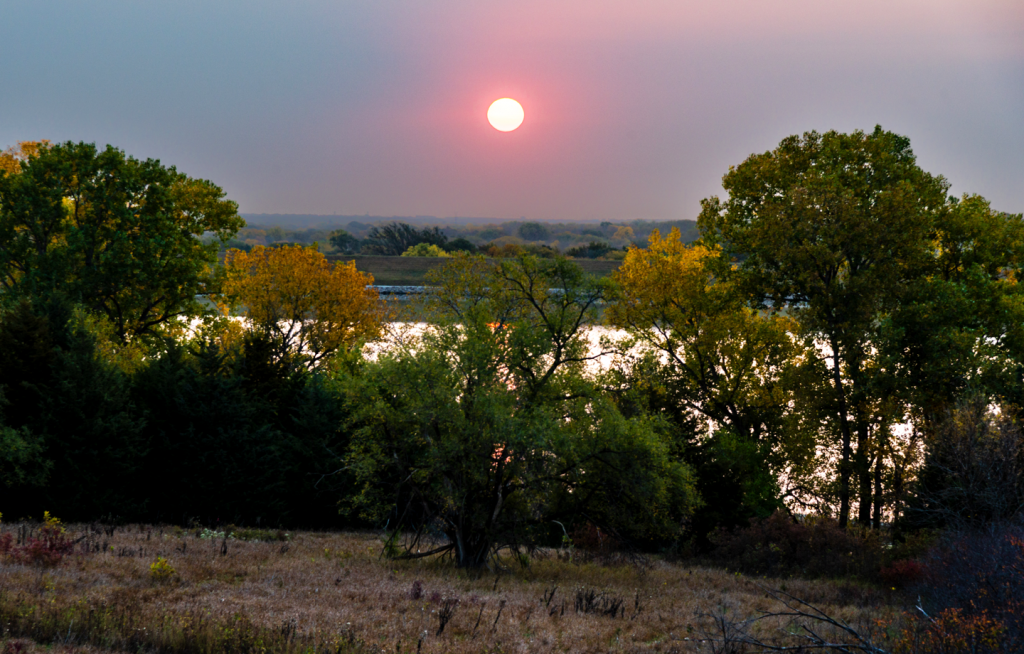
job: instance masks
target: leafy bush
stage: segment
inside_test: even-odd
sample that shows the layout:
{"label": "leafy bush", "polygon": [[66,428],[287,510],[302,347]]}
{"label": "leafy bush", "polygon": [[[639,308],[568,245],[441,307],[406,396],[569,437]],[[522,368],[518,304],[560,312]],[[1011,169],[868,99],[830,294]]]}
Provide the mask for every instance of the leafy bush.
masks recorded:
{"label": "leafy bush", "polygon": [[60,520],[45,511],[43,525],[39,528],[38,537],[29,536],[23,545],[11,548],[11,554],[15,561],[26,564],[41,567],[54,567],[60,564],[67,555],[71,553],[74,547],[74,542],[70,540]]}
{"label": "leafy bush", "polygon": [[150,565],[150,577],[156,581],[164,581],[169,579],[175,575],[176,571],[164,557],[157,557],[156,561]]}
{"label": "leafy bush", "polygon": [[728,531],[718,530],[710,536],[715,548],[711,554],[712,560],[749,574],[762,574],[774,576],[795,575],[811,577],[844,577],[853,576],[871,579],[876,578],[882,562],[883,549],[877,533],[854,528],[843,530],[836,520],[828,518],[808,518],[798,521],[781,512],[776,512],[769,519],[751,519],[749,527]]}
{"label": "leafy bush", "polygon": [[923,566],[916,560],[896,560],[889,565],[882,568],[880,572],[880,576],[883,583],[890,588],[903,588],[920,581],[923,576],[924,570]]}
{"label": "leafy bush", "polygon": [[1004,649],[990,651],[1020,651],[1024,646],[1024,526],[999,526],[962,533],[936,546],[922,561],[923,571],[921,582],[912,590],[921,597],[922,607],[931,616],[945,616],[940,620],[950,634],[966,637],[978,633],[993,633],[997,623]]}
{"label": "leafy bush", "polygon": [[592,556],[607,555],[617,550],[621,544],[615,537],[591,523],[587,522],[574,528],[571,537],[572,546],[577,550]]}

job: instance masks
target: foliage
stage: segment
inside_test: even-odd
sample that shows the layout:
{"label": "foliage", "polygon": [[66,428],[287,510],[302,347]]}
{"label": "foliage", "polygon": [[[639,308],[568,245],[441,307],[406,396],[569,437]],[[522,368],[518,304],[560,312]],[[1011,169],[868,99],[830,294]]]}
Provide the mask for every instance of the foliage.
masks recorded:
{"label": "foliage", "polygon": [[1024,531],[1019,526],[1002,525],[952,534],[923,558],[923,580],[912,590],[919,594],[920,611],[926,616],[915,628],[906,630],[897,641],[896,652],[1000,652],[1019,651],[1024,644]]}
{"label": "foliage", "polygon": [[655,230],[646,249],[631,247],[622,266],[613,274],[619,289],[607,312],[610,323],[627,331],[630,338],[619,347],[636,353],[632,365],[643,371],[619,381],[619,386],[654,409],[667,403],[674,406],[681,455],[694,465],[706,505],[696,514],[694,527],[699,538],[718,526],[737,526],[752,517],[766,517],[782,505],[778,477],[785,472],[790,476],[813,452],[813,439],[802,436],[793,419],[795,370],[807,350],[792,339],[793,321],[777,316],[764,316],[743,306],[745,300],[732,283],[714,278],[719,250],[698,245],[686,246],[676,230],[664,238]]}
{"label": "foliage", "polygon": [[343,229],[339,229],[331,232],[329,238],[330,244],[335,248],[345,254],[349,254],[357,252],[360,246],[359,240]]}
{"label": "foliage", "polygon": [[915,407],[917,421],[929,437],[963,396],[978,395],[1003,404],[1019,404],[1024,397],[1019,370],[1024,354],[1024,287],[1017,283],[1024,256],[1024,223],[1020,214],[1012,215],[994,211],[983,197],[966,195],[959,199],[952,197],[935,222],[930,255],[892,313],[883,321],[879,345],[883,356],[881,364],[894,372],[898,380],[895,388]]}
{"label": "foliage", "polygon": [[566,256],[576,258],[586,258],[593,259],[601,257],[611,251],[612,247],[606,243],[592,241],[584,246],[576,246],[565,251]]}
{"label": "foliage", "polygon": [[1024,437],[1019,426],[1005,410],[996,415],[982,397],[963,399],[936,428],[907,513],[907,523],[916,527],[978,528],[984,525],[1018,519],[1024,515]]}
{"label": "foliage", "polygon": [[858,520],[867,525],[881,498],[872,497],[871,462],[877,458],[877,443],[897,414],[878,405],[889,393],[881,367],[872,364],[870,353],[879,321],[899,303],[906,286],[932,251],[935,220],[946,204],[947,181],[919,169],[907,138],[877,128],[870,134],[809,133],[784,139],[774,151],[752,156],[724,176],[723,185],[730,197],[724,203],[716,197],[704,200],[698,223],[705,243],[722,245],[726,256],[720,271],[753,297],[756,306],[791,314],[804,335],[814,338],[826,351],[831,387],[829,402],[841,445],[839,459],[839,519],[844,526],[849,518],[853,482],[860,500]]}
{"label": "foliage", "polygon": [[436,245],[425,243],[419,243],[410,247],[400,256],[409,257],[438,257],[445,258],[451,256],[447,251]]}
{"label": "foliage", "polygon": [[145,423],[131,403],[129,377],[103,353],[84,313],[65,301],[55,298],[32,305],[24,301],[0,315],[0,383],[9,402],[2,413],[9,434],[12,430],[28,447],[12,453],[22,455],[19,473],[5,479],[12,487],[5,496],[7,507],[17,515],[39,514],[47,506],[74,520],[94,518],[114,510],[129,512],[139,509],[129,500],[146,446],[142,431]]}
{"label": "foliage", "polygon": [[542,241],[547,239],[551,235],[548,227],[541,223],[535,222],[524,222],[519,225],[517,229],[517,233],[519,237],[526,241]]}
{"label": "foliage", "polygon": [[32,157],[37,156],[41,148],[47,147],[51,143],[47,140],[41,140],[39,141],[28,141],[20,142],[15,146],[10,147],[0,153],[0,172],[5,172],[9,174],[16,174],[20,172],[21,168],[21,163]]}
{"label": "foliage", "polygon": [[217,246],[203,244],[198,237],[210,231],[225,239],[242,225],[235,203],[224,199],[222,190],[208,181],[192,179],[154,160],[139,161],[110,146],[101,152],[92,144],[70,143],[42,146],[21,162],[18,174],[0,174],[0,279],[6,299],[61,294],[104,316],[122,343],[134,337],[163,334],[177,319],[203,313],[195,295],[208,291]]}
{"label": "foliage", "polygon": [[476,245],[471,241],[464,237],[460,236],[447,242],[444,247],[449,253],[458,252],[465,252],[471,254],[475,253],[477,249]]}
{"label": "foliage", "polygon": [[37,532],[38,536],[28,536],[22,545],[11,548],[10,553],[13,559],[18,562],[39,567],[54,567],[60,564],[73,550],[74,544],[68,536],[62,522],[48,512],[44,512],[43,521]]}
{"label": "foliage", "polygon": [[437,227],[427,228],[420,230],[405,223],[393,222],[385,225],[372,227],[364,241],[362,248],[364,254],[392,256],[399,256],[410,247],[422,243],[444,247],[448,239]]}
{"label": "foliage", "polygon": [[321,527],[337,524],[336,498],[317,488],[320,478],[335,469],[331,452],[341,451],[347,439],[340,431],[345,414],[340,400],[321,375],[295,370],[277,360],[276,351],[256,333],[236,351],[226,352],[208,339],[173,347],[136,374],[133,390],[134,402],[147,409],[149,450],[140,463],[147,483],[137,490],[147,499],[146,514],[150,519],[182,524],[194,519],[210,523],[230,521],[251,525],[297,525]]}
{"label": "foliage", "polygon": [[149,566],[150,570],[150,578],[156,581],[164,581],[173,577],[177,573],[165,557],[158,556],[156,560]]}
{"label": "foliage", "polygon": [[832,518],[806,518],[799,522],[781,510],[766,519],[751,519],[749,526],[730,531],[720,530],[711,537],[716,546],[711,556],[718,562],[746,573],[776,577],[795,575],[811,577],[847,577],[854,576],[870,580],[876,580],[882,565],[882,544],[876,532],[863,529],[844,529]]}
{"label": "foliage", "polygon": [[447,542],[429,553],[451,552],[460,566],[479,567],[491,560],[497,548],[541,543],[555,520],[587,515],[597,521],[639,532],[672,532],[672,516],[686,515],[695,503],[686,467],[668,460],[664,441],[651,420],[624,418],[583,372],[589,358],[584,330],[605,290],[568,262],[525,258],[492,267],[481,259],[458,257],[435,277],[439,290],[434,299],[435,326],[414,342],[381,355],[350,380],[350,392],[357,422],[348,466],[354,471],[361,493],[352,500],[354,509],[373,519],[388,519],[393,529],[408,529],[416,533],[405,554],[412,557],[421,535],[433,530]]}
{"label": "foliage", "polygon": [[317,368],[337,351],[348,349],[379,334],[384,316],[376,291],[368,288],[373,282],[372,276],[357,271],[354,262],[329,264],[322,254],[311,248],[288,246],[270,249],[258,246],[249,252],[230,251],[225,260],[225,274],[220,299],[228,305],[242,308],[253,328],[266,334],[276,349],[279,358],[290,356]]}

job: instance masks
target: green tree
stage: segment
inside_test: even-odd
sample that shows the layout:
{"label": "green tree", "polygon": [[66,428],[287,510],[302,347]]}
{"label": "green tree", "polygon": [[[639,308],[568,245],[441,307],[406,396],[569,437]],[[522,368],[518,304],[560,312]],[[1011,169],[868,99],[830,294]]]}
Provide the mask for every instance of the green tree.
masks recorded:
{"label": "green tree", "polygon": [[943,421],[964,395],[983,395],[998,402],[1023,405],[1019,377],[1024,358],[1024,290],[1018,282],[1024,259],[1024,223],[1021,216],[994,211],[984,197],[966,196],[951,200],[935,222],[931,251],[897,306],[883,323],[880,345],[887,366],[898,377],[900,392],[914,405],[919,422],[930,435],[933,421]]}
{"label": "green tree", "polygon": [[6,452],[6,474],[14,467],[13,474],[5,479],[13,488],[3,496],[11,514],[19,516],[39,515],[50,508],[75,520],[93,520],[110,513],[139,518],[141,507],[138,490],[140,462],[147,449],[144,418],[130,400],[130,378],[102,353],[98,337],[82,309],[57,297],[34,303],[22,302],[0,314],[0,384],[8,402],[2,411],[6,429],[0,429],[3,444],[15,448]]}
{"label": "green tree", "polygon": [[447,242],[447,238],[437,227],[417,229],[405,223],[393,222],[388,224],[371,228],[362,246],[362,251],[367,254],[390,256],[399,256],[410,247],[422,243],[444,247]]}
{"label": "green tree", "polygon": [[685,245],[675,228],[664,238],[654,229],[647,249],[631,248],[614,276],[618,291],[606,314],[611,324],[627,331],[630,337],[619,346],[638,358],[616,386],[645,396],[651,410],[663,411],[671,403],[681,439],[679,455],[694,466],[705,504],[694,518],[694,529],[700,539],[715,527],[744,525],[752,516],[765,518],[782,506],[779,479],[783,474],[792,479],[797,468],[813,455],[813,440],[803,436],[795,416],[794,384],[799,360],[805,356],[805,347],[791,337],[792,320],[778,316],[764,316],[744,305],[745,298],[732,283],[714,279],[719,249]]}
{"label": "green tree", "polygon": [[332,246],[344,254],[351,254],[359,251],[359,240],[345,230],[339,229],[330,233],[329,237],[329,241]]}
{"label": "green tree", "polygon": [[[668,457],[668,445],[654,421],[644,417],[626,419],[586,373],[585,365],[592,357],[584,334],[605,291],[569,262],[523,258],[494,266],[463,255],[436,274],[435,324],[418,339],[385,353],[348,381],[350,401],[357,418],[347,465],[360,486],[352,508],[396,530],[413,533],[401,555],[412,557],[450,552],[460,566],[477,567],[487,564],[500,548],[545,542],[562,533],[553,520],[568,523],[585,519],[647,535],[670,535],[696,503],[688,468]],[[446,539],[439,547],[417,555],[421,535],[432,531]]]}
{"label": "green tree", "polygon": [[724,176],[723,185],[730,197],[724,202],[715,197],[703,201],[698,223],[705,243],[722,245],[727,256],[739,262],[734,271],[724,266],[722,272],[755,298],[756,307],[790,311],[804,333],[819,342],[829,363],[833,409],[840,442],[839,485],[839,520],[845,527],[850,515],[852,480],[857,482],[860,498],[858,519],[865,524],[870,520],[872,503],[870,467],[872,456],[871,430],[881,427],[872,418],[872,399],[881,396],[876,379],[880,369],[871,364],[875,328],[883,316],[897,306],[907,285],[931,251],[933,226],[946,205],[947,182],[919,169],[907,138],[876,128],[871,134],[809,133],[784,139],[774,151],[752,156]]}
{"label": "green tree", "polygon": [[547,240],[550,236],[550,231],[547,226],[537,222],[526,222],[519,225],[517,232],[520,238],[526,241],[540,241]]}
{"label": "green tree", "polygon": [[218,244],[203,244],[199,237],[211,231],[224,240],[243,225],[235,203],[224,199],[224,192],[209,181],[192,179],[154,160],[139,161],[110,146],[101,152],[92,144],[70,142],[52,146],[44,145],[20,163],[20,171],[13,174],[0,171],[0,283],[7,298],[60,294],[106,317],[119,339],[160,334],[176,319],[202,312],[195,295],[208,291]]}

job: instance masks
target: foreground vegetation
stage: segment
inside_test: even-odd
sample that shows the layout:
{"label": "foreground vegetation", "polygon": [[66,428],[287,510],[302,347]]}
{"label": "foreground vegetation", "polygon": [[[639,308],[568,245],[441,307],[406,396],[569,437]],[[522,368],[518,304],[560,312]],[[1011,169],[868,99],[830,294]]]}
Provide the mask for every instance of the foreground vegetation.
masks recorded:
{"label": "foreground vegetation", "polygon": [[[885,638],[881,624],[899,627],[911,619],[900,615],[906,596],[854,582],[751,578],[725,570],[671,563],[657,558],[617,556],[592,550],[540,550],[523,562],[507,561],[500,574],[463,571],[434,560],[391,561],[381,558],[381,537],[370,533],[277,533],[270,531],[193,530],[147,525],[76,525],[65,528],[75,547],[59,564],[46,567],[4,559],[0,566],[0,627],[3,639],[34,639],[38,642],[96,646],[116,650],[192,653],[361,651],[480,652],[486,651],[649,652],[722,651],[722,619],[735,621],[783,607],[765,589],[784,589],[868,634]],[[769,620],[755,631],[776,640],[786,619]],[[26,525],[8,525],[4,531],[16,538]]]}
{"label": "foreground vegetation", "polygon": [[[915,577],[894,575],[882,587],[849,578],[816,580],[744,574],[738,571],[620,552],[589,532],[560,548],[508,554],[490,571],[464,570],[438,559],[393,560],[381,556],[382,535],[369,532],[289,532],[232,527],[187,529],[163,525],[64,525],[49,515],[45,523],[4,525],[0,530],[0,649],[21,654],[35,642],[66,651],[142,651],[182,654],[239,654],[257,652],[755,652],[802,645],[822,650],[915,654],[929,652],[1010,652],[1024,644],[1021,592],[1024,588],[1024,540],[981,538],[937,548]],[[957,594],[971,597],[972,610],[939,607]]]}
{"label": "foreground vegetation", "polygon": [[[1024,521],[1024,221],[977,196],[948,197],[948,182],[919,168],[906,138],[876,128],[872,133],[809,133],[731,168],[722,181],[730,197],[705,199],[699,222],[701,238],[692,244],[677,229],[620,253],[622,262],[610,277],[590,276],[577,261],[517,245],[485,256],[450,247],[440,232],[395,224],[374,232],[368,246],[445,261],[427,274],[433,291],[407,306],[421,325],[402,329],[401,309],[379,300],[371,276],[350,261],[329,262],[315,247],[261,245],[219,253],[210,233],[224,242],[241,224],[233,205],[217,186],[87,144],[34,144],[6,154],[0,175],[0,470],[4,487],[2,510],[20,520],[51,511],[74,522],[220,525],[233,521],[249,528],[374,528],[382,534],[377,553],[395,566],[474,580],[519,566],[528,581],[553,564],[552,551],[574,549],[710,563],[748,574],[843,578],[846,583],[918,588],[920,618],[885,625],[892,651],[989,651],[1021,640],[1021,523]],[[84,561],[98,553],[90,535],[75,543],[53,519],[1,542],[11,571],[37,577],[45,591],[45,567]],[[754,620],[718,616],[718,647],[758,646],[761,626],[784,616]],[[627,620],[627,594],[573,590],[581,614]],[[862,644],[878,638],[866,627],[847,630],[804,596],[790,601],[789,616],[837,629]],[[215,631],[291,646],[292,627],[215,625]],[[68,629],[107,614],[58,615],[17,608],[10,616],[51,615],[46,619]],[[146,591],[161,597],[174,577],[166,551],[148,564],[165,585]],[[134,601],[109,625],[139,638]],[[160,648],[159,643],[107,640],[107,646]],[[92,542],[85,559],[66,558],[72,548]],[[438,615],[453,615],[460,604],[441,601]],[[639,593],[629,622],[641,621]]]}

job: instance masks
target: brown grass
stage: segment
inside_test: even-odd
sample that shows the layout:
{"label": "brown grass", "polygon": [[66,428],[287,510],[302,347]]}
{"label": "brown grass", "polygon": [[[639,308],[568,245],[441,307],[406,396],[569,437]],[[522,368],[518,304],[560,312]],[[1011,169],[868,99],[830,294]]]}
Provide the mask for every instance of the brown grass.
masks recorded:
{"label": "brown grass", "polygon": [[[126,651],[193,652],[308,651],[465,652],[697,652],[701,636],[714,630],[707,614],[722,613],[740,618],[778,607],[758,583],[788,591],[853,624],[867,624],[890,611],[891,598],[877,589],[841,582],[796,580],[753,580],[725,570],[689,567],[651,558],[645,566],[571,562],[553,552],[533,558],[527,568],[513,567],[501,574],[468,572],[436,560],[390,561],[380,559],[381,538],[371,533],[297,533],[290,542],[247,542],[224,540],[204,540],[177,528],[142,526],[119,528],[112,535],[82,526],[69,526],[73,538],[84,537],[64,564],[44,571],[0,558],[0,617],[4,639],[27,638],[69,646],[99,646]],[[575,611],[576,593],[583,587],[623,600],[623,609],[616,617]],[[159,557],[165,557],[175,573],[167,580],[154,579],[149,567]],[[451,621],[439,636],[439,611],[450,600],[458,599]],[[11,534],[17,527],[3,526]]]}

